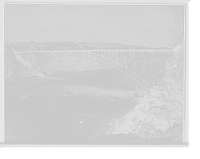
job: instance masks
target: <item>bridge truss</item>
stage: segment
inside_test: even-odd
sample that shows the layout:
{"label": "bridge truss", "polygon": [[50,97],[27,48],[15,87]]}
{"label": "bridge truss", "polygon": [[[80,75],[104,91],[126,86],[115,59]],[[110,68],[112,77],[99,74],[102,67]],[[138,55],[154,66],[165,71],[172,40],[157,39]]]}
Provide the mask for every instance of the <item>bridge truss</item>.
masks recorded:
{"label": "bridge truss", "polygon": [[149,93],[153,90],[154,76],[154,56],[153,58],[154,53],[163,54],[169,56],[171,55],[171,50],[154,50],[149,49],[147,50],[64,50],[42,51],[14,51],[15,56],[18,61],[26,68],[31,75],[37,75],[41,74],[41,71],[45,63],[53,61],[57,59],[62,58],[69,57],[82,58],[93,61],[101,65],[109,67],[110,69],[124,79],[136,89],[145,94]]}

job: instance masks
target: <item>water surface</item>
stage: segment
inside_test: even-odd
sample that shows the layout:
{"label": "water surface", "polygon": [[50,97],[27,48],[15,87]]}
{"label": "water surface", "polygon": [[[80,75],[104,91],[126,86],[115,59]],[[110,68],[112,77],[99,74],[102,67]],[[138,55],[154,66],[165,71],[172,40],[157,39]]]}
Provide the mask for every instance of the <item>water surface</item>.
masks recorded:
{"label": "water surface", "polygon": [[[137,102],[136,100],[139,96],[135,92],[125,81],[109,71],[100,71],[98,72],[90,72],[67,74],[58,74],[42,78],[30,77],[20,77],[11,82],[7,80],[5,87],[5,124],[6,126],[5,131],[6,136],[5,137],[6,143],[23,144],[92,144],[91,140],[106,133],[111,127],[114,124],[113,119],[121,117],[134,108]],[[96,81],[101,78],[97,83]],[[115,83],[111,82],[115,80]]]}

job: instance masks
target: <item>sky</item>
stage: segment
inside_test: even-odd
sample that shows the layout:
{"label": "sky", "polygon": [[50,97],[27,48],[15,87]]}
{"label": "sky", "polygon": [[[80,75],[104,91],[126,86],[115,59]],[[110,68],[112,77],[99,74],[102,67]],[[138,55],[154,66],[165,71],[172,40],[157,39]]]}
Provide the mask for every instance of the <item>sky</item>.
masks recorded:
{"label": "sky", "polygon": [[29,41],[40,42],[69,41],[74,42],[98,42],[119,43],[127,45],[138,45],[150,47],[171,47],[181,39],[184,37],[184,10],[183,6],[146,6],[106,5],[52,5],[48,4],[38,5],[27,5],[7,4],[5,7],[5,41],[12,42],[31,42]]}

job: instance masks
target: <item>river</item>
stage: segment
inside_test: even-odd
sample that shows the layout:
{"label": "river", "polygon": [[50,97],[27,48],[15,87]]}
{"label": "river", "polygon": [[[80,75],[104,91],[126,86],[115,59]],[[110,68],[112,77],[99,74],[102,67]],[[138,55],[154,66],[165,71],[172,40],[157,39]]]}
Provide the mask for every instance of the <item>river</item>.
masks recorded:
{"label": "river", "polygon": [[10,144],[36,144],[83,145],[93,144],[94,139],[99,136],[104,135],[111,127],[114,123],[114,119],[118,119],[134,108],[137,103],[138,96],[135,92],[126,82],[110,71],[106,70],[102,71],[92,71],[72,73],[58,74],[41,78],[33,77],[20,77],[12,81],[6,80],[5,83],[5,143]]}

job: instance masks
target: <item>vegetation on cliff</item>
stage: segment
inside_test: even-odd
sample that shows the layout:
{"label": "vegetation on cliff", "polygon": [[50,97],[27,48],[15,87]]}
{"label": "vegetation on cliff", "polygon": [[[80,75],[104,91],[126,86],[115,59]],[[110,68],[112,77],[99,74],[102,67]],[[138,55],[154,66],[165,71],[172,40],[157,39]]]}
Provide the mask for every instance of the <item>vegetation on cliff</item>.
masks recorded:
{"label": "vegetation on cliff", "polygon": [[115,133],[128,133],[142,138],[149,139],[171,135],[175,133],[177,135],[181,135],[182,131],[183,111],[184,99],[183,94],[184,72],[184,39],[178,41],[178,43],[174,45],[174,56],[170,57],[166,64],[166,69],[161,70],[162,76],[158,75],[156,77],[156,87],[155,91],[142,97],[138,99],[139,103],[134,110],[127,115],[125,122],[121,126]]}

